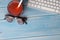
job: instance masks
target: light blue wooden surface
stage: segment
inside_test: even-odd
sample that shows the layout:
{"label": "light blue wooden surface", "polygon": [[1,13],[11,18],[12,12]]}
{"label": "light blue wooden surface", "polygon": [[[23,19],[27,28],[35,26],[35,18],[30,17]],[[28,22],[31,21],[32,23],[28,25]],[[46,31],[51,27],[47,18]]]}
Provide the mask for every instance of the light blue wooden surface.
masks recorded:
{"label": "light blue wooden surface", "polygon": [[[33,8],[25,7],[24,14],[22,15],[27,16],[28,16],[28,17],[32,15],[36,15],[41,17],[37,18],[31,18],[33,19],[29,18],[28,18],[27,22],[28,22],[27,26],[26,24],[22,25],[17,24],[16,20],[15,19],[12,23],[8,23],[7,21],[0,20],[0,40],[3,40],[1,39],[6,40],[4,39],[9,40],[60,40],[60,13],[59,15],[55,13],[49,12],[41,9],[39,10]],[[6,7],[9,2],[9,0],[4,0],[6,1],[3,0],[1,1],[0,2],[0,19],[3,19],[5,14],[8,13],[7,10],[7,8]],[[42,15],[47,15],[45,16]],[[11,1],[12,0],[10,0],[10,1]]]}

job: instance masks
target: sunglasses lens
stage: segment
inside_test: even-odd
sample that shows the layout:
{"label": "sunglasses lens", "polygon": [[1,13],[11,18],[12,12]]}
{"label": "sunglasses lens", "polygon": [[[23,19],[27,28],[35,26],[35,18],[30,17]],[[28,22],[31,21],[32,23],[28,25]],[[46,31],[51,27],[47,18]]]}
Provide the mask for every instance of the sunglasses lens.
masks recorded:
{"label": "sunglasses lens", "polygon": [[11,23],[13,21],[13,17],[9,16],[8,17],[7,15],[6,20]]}
{"label": "sunglasses lens", "polygon": [[24,24],[23,20],[19,18],[17,20],[18,24]]}

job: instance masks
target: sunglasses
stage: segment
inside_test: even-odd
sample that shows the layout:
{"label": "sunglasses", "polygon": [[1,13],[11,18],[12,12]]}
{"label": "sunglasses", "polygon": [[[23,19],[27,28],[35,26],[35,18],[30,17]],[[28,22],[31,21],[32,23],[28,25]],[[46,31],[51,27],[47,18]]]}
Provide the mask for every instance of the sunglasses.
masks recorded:
{"label": "sunglasses", "polygon": [[14,19],[15,19],[16,17],[18,24],[25,24],[23,23],[27,24],[26,20],[27,22],[27,17],[25,17],[15,16],[7,14],[7,16],[6,14],[4,19],[11,23],[13,20]]}

